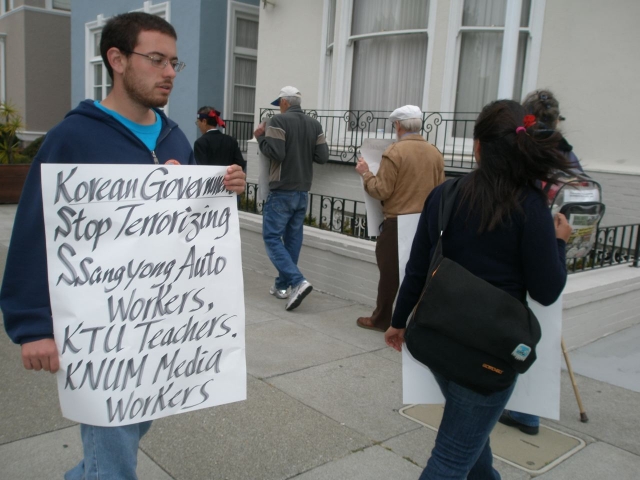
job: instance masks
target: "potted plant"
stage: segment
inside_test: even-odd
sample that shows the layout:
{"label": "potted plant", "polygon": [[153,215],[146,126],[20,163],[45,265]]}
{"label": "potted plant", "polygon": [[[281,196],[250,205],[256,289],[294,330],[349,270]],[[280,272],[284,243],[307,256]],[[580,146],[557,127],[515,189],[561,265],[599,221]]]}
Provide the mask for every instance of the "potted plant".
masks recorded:
{"label": "potted plant", "polygon": [[17,203],[19,199],[33,156],[24,154],[22,145],[22,141],[18,138],[17,134],[24,126],[20,115],[16,108],[6,103],[0,103],[0,203]]}

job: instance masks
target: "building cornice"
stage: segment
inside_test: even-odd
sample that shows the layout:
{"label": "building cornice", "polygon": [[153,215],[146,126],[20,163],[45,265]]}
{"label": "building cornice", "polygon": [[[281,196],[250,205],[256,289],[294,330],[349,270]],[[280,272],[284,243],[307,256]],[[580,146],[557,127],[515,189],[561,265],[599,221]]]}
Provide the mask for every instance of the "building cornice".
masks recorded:
{"label": "building cornice", "polygon": [[7,18],[13,15],[23,11],[30,11],[40,13],[70,17],[71,13],[70,11],[56,10],[37,7],[23,5],[11,10],[0,16],[0,20]]}

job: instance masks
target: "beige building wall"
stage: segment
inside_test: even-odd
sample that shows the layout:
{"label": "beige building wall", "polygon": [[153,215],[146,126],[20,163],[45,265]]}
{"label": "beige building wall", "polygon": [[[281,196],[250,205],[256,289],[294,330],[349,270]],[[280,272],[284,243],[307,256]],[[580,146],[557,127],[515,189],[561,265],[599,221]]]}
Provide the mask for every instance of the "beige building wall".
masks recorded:
{"label": "beige building wall", "polygon": [[70,17],[62,15],[41,12],[27,11],[25,17],[26,30],[29,34],[25,40],[26,66],[26,107],[24,117],[28,132],[45,132],[61,121],[71,106],[71,92]]}
{"label": "beige building wall", "polygon": [[24,18],[26,12],[20,11],[4,16],[0,21],[0,32],[6,34],[5,43],[6,87],[6,102],[17,108],[21,112],[25,112],[26,106],[25,70],[26,60],[24,35],[25,27]]}
{"label": "beige building wall", "polygon": [[324,2],[304,0],[277,0],[276,5],[267,4],[266,8],[260,8],[260,26],[259,30],[256,102],[256,120],[258,120],[259,109],[268,106],[277,96],[283,86],[292,85],[298,88],[302,94],[302,108],[317,108],[318,90],[320,83],[320,65],[319,58],[321,47],[321,36],[323,24]]}
{"label": "beige building wall", "polygon": [[15,9],[0,17],[0,33],[6,34],[5,41],[6,87],[6,101],[14,106],[20,111],[25,127],[21,139],[32,140],[46,132],[60,121],[70,108],[70,72],[71,68],[70,39],[70,15],[66,12],[44,10],[45,0],[15,1]]}
{"label": "beige building wall", "polygon": [[636,141],[637,113],[640,102],[640,56],[637,49],[640,44],[640,30],[637,23],[640,18],[640,2],[636,0],[614,0],[607,2],[596,0],[547,0],[542,46],[537,84],[539,88],[548,87],[559,97],[562,114],[568,118],[561,126],[569,142],[574,145],[576,152],[586,170],[640,174],[640,159]]}

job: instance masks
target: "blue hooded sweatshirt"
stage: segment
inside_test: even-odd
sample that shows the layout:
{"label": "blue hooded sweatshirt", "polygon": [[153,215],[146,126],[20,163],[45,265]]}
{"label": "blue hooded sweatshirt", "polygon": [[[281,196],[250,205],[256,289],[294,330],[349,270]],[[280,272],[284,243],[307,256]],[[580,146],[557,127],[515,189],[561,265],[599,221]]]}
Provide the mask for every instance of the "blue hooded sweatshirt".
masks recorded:
{"label": "blue hooded sweatshirt", "polygon": [[44,163],[103,164],[163,164],[173,158],[183,164],[196,164],[190,143],[176,123],[166,117],[162,111],[156,110],[162,121],[162,127],[154,150],[150,151],[141,140],[120,122],[95,106],[93,100],[85,100],[66,115],[65,119],[48,133],[29,171],[16,214],[0,297],[0,306],[4,315],[5,329],[13,342],[21,344],[53,337],[53,327],[48,284],[40,165]]}

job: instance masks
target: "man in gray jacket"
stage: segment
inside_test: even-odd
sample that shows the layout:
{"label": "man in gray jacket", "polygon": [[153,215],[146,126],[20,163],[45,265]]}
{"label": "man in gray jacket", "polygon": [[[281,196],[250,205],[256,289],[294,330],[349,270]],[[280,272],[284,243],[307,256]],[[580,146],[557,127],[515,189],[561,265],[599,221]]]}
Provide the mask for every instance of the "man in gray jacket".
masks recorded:
{"label": "man in gray jacket", "polygon": [[303,226],[313,174],[313,162],[323,164],[328,161],[328,149],[323,131],[319,122],[304,114],[301,108],[301,95],[297,88],[287,85],[280,91],[280,95],[272,104],[280,108],[281,114],[273,116],[268,127],[262,122],[254,133],[262,153],[270,160],[269,183],[270,192],[263,208],[263,237],[268,256],[278,271],[278,276],[269,292],[280,299],[289,298],[285,310],[292,310],[299,306],[304,298],[312,291],[312,286],[301,273],[297,265],[303,237]]}

